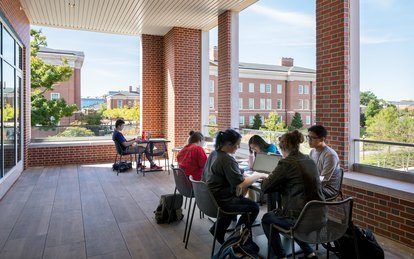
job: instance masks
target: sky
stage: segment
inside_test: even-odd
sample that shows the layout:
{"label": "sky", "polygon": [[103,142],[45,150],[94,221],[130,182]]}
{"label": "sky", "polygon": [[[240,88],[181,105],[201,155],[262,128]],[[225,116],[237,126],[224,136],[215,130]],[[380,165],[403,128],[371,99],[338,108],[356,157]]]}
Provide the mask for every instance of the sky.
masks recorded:
{"label": "sky", "polygon": [[[414,100],[414,72],[411,65],[414,60],[414,16],[412,12],[414,8],[414,0],[360,0],[360,85],[361,91],[371,91],[379,98],[389,101]],[[307,0],[284,1],[266,0],[261,0],[239,13],[239,62],[245,62],[280,65],[280,57],[289,57],[294,58],[294,65],[309,68],[316,69],[315,6],[315,1]],[[85,55],[81,78],[82,89],[81,93],[82,97],[90,97],[101,96],[112,90],[128,90],[129,86],[137,87],[140,83],[140,66],[139,62],[140,48],[139,37],[91,32],[60,29],[34,26],[35,29],[40,29],[47,38],[48,48],[83,51]],[[217,46],[217,29],[210,30],[210,46]]]}

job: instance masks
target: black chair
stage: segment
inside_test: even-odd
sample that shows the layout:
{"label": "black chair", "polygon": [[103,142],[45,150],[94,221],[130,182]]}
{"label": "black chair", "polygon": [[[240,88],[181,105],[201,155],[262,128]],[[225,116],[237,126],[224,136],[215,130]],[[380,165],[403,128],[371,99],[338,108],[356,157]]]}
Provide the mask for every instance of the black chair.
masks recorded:
{"label": "black chair", "polygon": [[[248,222],[250,222],[250,213],[242,212],[227,212],[221,209],[217,203],[214,197],[206,183],[202,181],[198,181],[194,180],[192,176],[190,176],[190,180],[192,183],[195,199],[195,204],[193,207],[192,217],[191,218],[187,236],[187,242],[189,237],[194,214],[196,204],[201,211],[209,217],[216,218],[219,222],[220,217],[227,216],[232,216],[242,214],[247,214]],[[213,256],[215,248],[217,228],[217,224],[215,224],[213,244],[212,246],[211,257]]]}
{"label": "black chair", "polygon": [[163,141],[164,142],[153,142],[149,141],[147,144],[145,154],[150,157],[153,161],[154,157],[158,157],[158,161],[160,161],[160,157],[163,157],[164,159],[164,169],[165,167],[168,171],[168,174],[170,174],[169,159],[168,151],[167,147],[167,143]]}
{"label": "black chair", "polygon": [[[278,230],[283,235],[291,240],[292,253],[292,257],[295,258],[294,240],[296,239],[311,244],[319,244],[332,242],[343,236],[348,228],[352,223],[352,211],[353,201],[352,196],[346,199],[341,201],[328,202],[324,201],[309,201],[302,210],[294,226],[287,229],[274,224],[270,225],[270,231],[268,243],[268,259],[270,256],[272,233],[274,228]],[[327,258],[329,258],[329,249],[327,249]],[[355,248],[357,248],[356,242],[354,242]]]}
{"label": "black chair", "polygon": [[[113,140],[115,145],[116,151],[116,155],[114,164],[115,163],[117,163],[118,159],[118,155],[119,157],[119,161],[122,161],[122,157],[129,154],[131,163],[133,162],[132,155],[136,156],[135,157],[135,159],[136,165],[138,160],[137,161],[138,156],[136,155],[141,155],[137,152],[134,152],[126,151],[122,148],[122,144],[117,141],[118,140]],[[117,175],[119,174],[119,170],[117,170]],[[138,165],[137,167],[137,174],[138,172]]]}
{"label": "black chair", "polygon": [[186,224],[184,233],[183,242],[185,242],[185,248],[187,248],[188,240],[188,236],[186,240],[186,238],[190,212],[192,203],[192,199],[194,196],[193,189],[190,182],[185,174],[181,168],[177,168],[171,165],[173,173],[176,187],[174,193],[175,195],[177,191],[185,197],[190,199],[189,204],[187,215]]}
{"label": "black chair", "polygon": [[341,190],[342,186],[343,179],[344,175],[344,170],[342,168],[340,168],[336,170],[339,170],[340,178],[340,182],[338,187],[338,191],[331,197],[325,198],[326,201],[332,201],[336,200],[340,195],[340,200],[343,200],[343,195]]}

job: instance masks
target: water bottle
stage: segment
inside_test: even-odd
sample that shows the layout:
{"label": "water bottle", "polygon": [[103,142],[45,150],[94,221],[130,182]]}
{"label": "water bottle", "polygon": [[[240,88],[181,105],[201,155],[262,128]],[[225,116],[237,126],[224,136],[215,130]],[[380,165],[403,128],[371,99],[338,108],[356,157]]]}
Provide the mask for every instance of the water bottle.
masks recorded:
{"label": "water bottle", "polygon": [[249,169],[252,169],[254,162],[254,160],[255,158],[253,153],[251,153],[250,155],[249,153],[248,161],[248,165]]}
{"label": "water bottle", "polygon": [[141,139],[144,140],[146,139],[146,136],[145,131],[142,131],[142,134]]}

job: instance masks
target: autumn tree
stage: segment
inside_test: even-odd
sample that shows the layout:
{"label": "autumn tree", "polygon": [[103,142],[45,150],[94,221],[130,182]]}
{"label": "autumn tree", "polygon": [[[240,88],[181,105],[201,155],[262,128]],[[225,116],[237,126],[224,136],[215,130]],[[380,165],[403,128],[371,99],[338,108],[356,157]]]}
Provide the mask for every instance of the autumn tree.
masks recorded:
{"label": "autumn tree", "polygon": [[47,100],[44,96],[45,91],[53,91],[54,87],[53,87],[56,83],[69,80],[73,73],[73,69],[69,67],[67,61],[63,59],[62,64],[57,66],[45,63],[37,56],[40,46],[47,46],[46,37],[39,31],[31,29],[30,33],[31,37],[30,59],[31,73],[31,87],[32,91],[31,96],[31,125],[34,126],[39,125],[49,127],[55,127],[63,117],[71,116],[79,108],[74,104],[69,106],[64,99]]}

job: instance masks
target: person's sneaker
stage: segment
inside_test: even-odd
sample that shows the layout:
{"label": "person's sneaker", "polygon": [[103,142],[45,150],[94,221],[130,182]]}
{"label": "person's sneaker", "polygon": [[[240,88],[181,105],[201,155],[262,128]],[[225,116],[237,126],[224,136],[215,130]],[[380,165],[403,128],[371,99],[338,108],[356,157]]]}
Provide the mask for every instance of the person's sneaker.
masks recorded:
{"label": "person's sneaker", "polygon": [[318,259],[318,257],[315,252],[312,252],[311,254],[303,256],[304,257],[299,257],[299,259]]}
{"label": "person's sneaker", "polygon": [[155,164],[152,164],[150,168],[153,169],[158,169],[156,170],[161,169],[162,169],[162,167]]}

